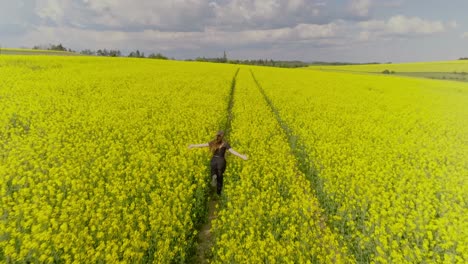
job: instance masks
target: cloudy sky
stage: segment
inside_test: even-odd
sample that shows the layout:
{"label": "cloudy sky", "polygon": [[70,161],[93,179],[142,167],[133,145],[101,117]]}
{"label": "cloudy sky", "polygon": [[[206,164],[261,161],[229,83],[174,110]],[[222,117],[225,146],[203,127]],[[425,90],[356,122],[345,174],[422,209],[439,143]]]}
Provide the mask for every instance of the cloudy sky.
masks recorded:
{"label": "cloudy sky", "polygon": [[468,0],[264,0],[59,0],[0,0],[0,45],[4,47],[31,47],[38,44],[61,43],[65,46],[77,50],[88,49],[120,49],[125,53],[138,49],[146,53],[157,52],[179,59],[194,58],[198,56],[220,57],[225,49],[229,58],[238,59],[256,58],[289,59],[308,61],[405,62],[412,61],[447,60],[468,57]]}

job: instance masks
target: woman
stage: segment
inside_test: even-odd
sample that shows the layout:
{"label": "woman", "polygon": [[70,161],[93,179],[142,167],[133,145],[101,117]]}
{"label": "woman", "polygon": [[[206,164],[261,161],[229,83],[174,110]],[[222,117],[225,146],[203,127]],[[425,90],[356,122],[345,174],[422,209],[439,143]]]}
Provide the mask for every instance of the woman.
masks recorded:
{"label": "woman", "polygon": [[205,147],[209,147],[213,155],[211,162],[211,173],[213,180],[217,180],[217,194],[220,195],[222,190],[223,182],[223,174],[226,168],[226,164],[225,155],[226,150],[229,150],[229,152],[247,161],[247,156],[240,154],[231,148],[229,144],[224,140],[224,131],[220,131],[216,134],[216,138],[208,143],[198,144],[193,144],[189,145],[189,149],[194,148]]}

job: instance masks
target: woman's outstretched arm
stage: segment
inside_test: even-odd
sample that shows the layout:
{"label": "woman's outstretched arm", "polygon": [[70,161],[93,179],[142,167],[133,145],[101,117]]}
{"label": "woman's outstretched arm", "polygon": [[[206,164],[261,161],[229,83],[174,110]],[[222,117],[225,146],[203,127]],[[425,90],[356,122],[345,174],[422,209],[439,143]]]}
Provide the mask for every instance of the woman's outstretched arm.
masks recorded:
{"label": "woman's outstretched arm", "polygon": [[245,155],[243,155],[235,151],[234,149],[230,148],[229,147],[229,152],[243,159],[243,160],[247,160],[249,158]]}
{"label": "woman's outstretched arm", "polygon": [[200,144],[190,144],[188,147],[189,149],[194,148],[208,147],[210,145],[207,143],[204,143]]}

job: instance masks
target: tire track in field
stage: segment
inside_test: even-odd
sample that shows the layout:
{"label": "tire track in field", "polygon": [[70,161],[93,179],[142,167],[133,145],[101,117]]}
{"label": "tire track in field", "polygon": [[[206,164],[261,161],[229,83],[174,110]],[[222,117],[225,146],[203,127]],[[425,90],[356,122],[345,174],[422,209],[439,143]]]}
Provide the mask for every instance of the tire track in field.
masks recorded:
{"label": "tire track in field", "polygon": [[[190,262],[201,263],[208,263],[212,256],[211,250],[213,246],[213,238],[211,233],[212,221],[214,219],[217,217],[217,207],[219,203],[219,197],[216,196],[215,191],[211,190],[209,194],[207,206],[207,217],[205,223],[201,227],[198,233],[197,238],[198,242],[195,259]],[[227,118],[224,127],[225,137],[229,137],[228,136],[231,129],[232,118],[233,120],[232,110],[234,102],[234,96],[236,81],[240,68],[238,68],[235,73],[232,79],[229,96],[227,111]],[[211,180],[211,174],[210,177]]]}
{"label": "tire track in field", "polygon": [[[250,68],[250,72],[255,83],[271,110],[274,114],[276,119],[285,133],[292,152],[298,162],[298,168],[306,177],[311,183],[312,188],[315,190],[316,196],[321,208],[323,209],[327,216],[325,219],[326,225],[332,230],[334,230],[334,224],[327,218],[336,214],[338,206],[327,194],[324,190],[324,184],[323,179],[320,178],[311,158],[310,158],[304,145],[300,142],[300,138],[294,134],[292,130],[281,117],[278,110],[274,105],[270,98],[266,94],[263,88],[255,77],[254,73]],[[339,230],[344,230],[340,235],[350,239],[345,241],[339,241],[347,247],[354,256],[358,263],[370,263],[370,255],[362,252],[357,241],[349,238],[352,231],[347,227],[345,223],[341,223]],[[368,249],[364,252],[370,252],[375,251],[372,249]]]}

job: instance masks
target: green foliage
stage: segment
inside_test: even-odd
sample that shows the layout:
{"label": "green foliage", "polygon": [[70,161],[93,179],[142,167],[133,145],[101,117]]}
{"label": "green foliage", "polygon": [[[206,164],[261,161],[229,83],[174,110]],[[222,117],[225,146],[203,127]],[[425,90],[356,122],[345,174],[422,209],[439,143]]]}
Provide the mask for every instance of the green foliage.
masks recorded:
{"label": "green foliage", "polygon": [[391,71],[387,69],[385,69],[385,70],[381,72],[384,74],[395,74],[395,71]]}
{"label": "green foliage", "polygon": [[135,50],[137,51],[131,52],[130,53],[128,56],[128,57],[141,58],[145,58],[144,52],[139,53],[141,52],[139,50]]}
{"label": "green foliage", "polygon": [[147,57],[153,59],[159,59],[166,60],[169,58],[160,53],[155,54],[153,53],[152,53]]}

